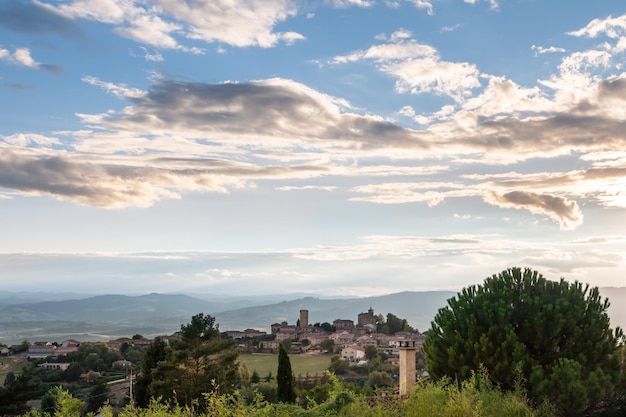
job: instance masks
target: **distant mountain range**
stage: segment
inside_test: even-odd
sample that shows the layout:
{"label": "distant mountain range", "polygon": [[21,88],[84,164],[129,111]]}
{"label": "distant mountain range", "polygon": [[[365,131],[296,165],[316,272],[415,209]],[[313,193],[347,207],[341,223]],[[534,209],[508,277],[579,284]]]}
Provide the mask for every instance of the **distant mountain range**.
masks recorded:
{"label": "distant mountain range", "polygon": [[415,327],[425,329],[438,309],[446,304],[446,300],[456,293],[445,291],[434,292],[405,292],[375,297],[337,299],[313,297],[309,296],[265,304],[269,300],[274,300],[277,296],[251,297],[238,297],[219,299],[202,299],[186,295],[158,294],[150,294],[138,296],[108,295],[93,296],[86,298],[20,303],[9,302],[6,298],[0,298],[0,323],[64,321],[99,322],[151,322],[156,320],[180,318],[182,323],[193,315],[202,312],[215,316],[222,330],[249,328],[259,328],[268,329],[272,323],[286,321],[294,324],[298,318],[300,309],[308,309],[310,322],[330,322],[339,318],[356,320],[359,313],[367,311],[371,307],[378,313],[386,314],[391,313],[406,319]]}
{"label": "distant mountain range", "polygon": [[[427,330],[438,309],[446,306],[448,299],[457,295],[452,291],[404,292],[374,297],[354,298],[326,298],[304,294],[249,297],[231,296],[164,294],[151,294],[136,296],[114,295],[101,295],[82,298],[76,295],[64,294],[67,299],[44,293],[13,293],[2,291],[0,295],[0,343],[16,343],[25,339],[32,341],[46,340],[55,341],[71,337],[81,340],[99,340],[131,335],[139,333],[147,337],[171,333],[177,330],[194,315],[201,312],[213,315],[222,331],[251,328],[269,330],[271,323],[286,321],[295,325],[301,308],[308,310],[310,323],[332,322],[336,319],[350,319],[356,322],[358,314],[373,307],[375,314],[391,313],[408,320],[409,324],[421,331]],[[608,297],[611,303],[610,312],[612,326],[626,327],[626,288],[608,288],[600,288],[603,297]]]}

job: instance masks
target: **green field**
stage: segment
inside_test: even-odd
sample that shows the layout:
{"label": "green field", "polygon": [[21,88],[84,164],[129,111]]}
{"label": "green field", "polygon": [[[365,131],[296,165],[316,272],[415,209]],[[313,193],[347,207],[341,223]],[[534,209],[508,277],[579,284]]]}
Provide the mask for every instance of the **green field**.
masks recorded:
{"label": "green field", "polygon": [[[305,376],[307,373],[311,376],[321,376],[330,364],[331,355],[317,354],[294,354],[289,356],[293,373],[296,377],[300,375]],[[270,372],[276,377],[278,362],[278,354],[242,354],[238,356],[241,364],[245,363],[251,375],[255,369],[261,378],[265,377]]]}

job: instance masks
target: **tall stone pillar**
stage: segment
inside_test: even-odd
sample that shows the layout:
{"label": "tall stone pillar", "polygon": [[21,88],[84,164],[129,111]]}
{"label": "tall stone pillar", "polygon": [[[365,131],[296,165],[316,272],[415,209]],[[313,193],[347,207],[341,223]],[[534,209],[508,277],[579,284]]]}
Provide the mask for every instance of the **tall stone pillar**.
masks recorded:
{"label": "tall stone pillar", "polygon": [[302,309],[301,311],[300,309],[300,325],[301,327],[305,327],[308,326],[308,310],[306,310]]}
{"label": "tall stone pillar", "polygon": [[416,350],[415,341],[411,340],[407,341],[401,341],[399,348],[399,369],[400,373],[399,378],[399,392],[400,396],[407,396],[416,382]]}

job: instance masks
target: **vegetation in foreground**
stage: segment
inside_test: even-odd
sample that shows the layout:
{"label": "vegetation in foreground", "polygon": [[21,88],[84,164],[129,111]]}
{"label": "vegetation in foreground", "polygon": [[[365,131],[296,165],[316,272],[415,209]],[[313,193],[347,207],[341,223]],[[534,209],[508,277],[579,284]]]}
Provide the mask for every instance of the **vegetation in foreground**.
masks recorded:
{"label": "vegetation in foreground", "polygon": [[[100,412],[103,417],[284,417],[338,417],[345,416],[380,417],[393,416],[422,417],[450,417],[459,416],[494,417],[550,417],[552,412],[547,406],[537,410],[532,408],[522,391],[510,391],[504,392],[491,385],[485,375],[473,374],[471,378],[459,386],[444,380],[434,384],[423,384],[415,387],[407,399],[394,396],[386,396],[366,397],[357,395],[342,384],[333,375],[329,376],[329,398],[321,403],[311,402],[307,405],[283,403],[267,403],[260,394],[255,395],[251,403],[247,402],[238,390],[231,394],[220,394],[218,389],[204,395],[205,411],[199,413],[197,408],[154,400],[145,408],[129,406],[117,414],[110,406],[103,407]],[[60,389],[55,392],[57,396],[55,412],[51,414],[35,411],[28,413],[25,417],[80,417],[82,402],[71,397],[68,393]]]}

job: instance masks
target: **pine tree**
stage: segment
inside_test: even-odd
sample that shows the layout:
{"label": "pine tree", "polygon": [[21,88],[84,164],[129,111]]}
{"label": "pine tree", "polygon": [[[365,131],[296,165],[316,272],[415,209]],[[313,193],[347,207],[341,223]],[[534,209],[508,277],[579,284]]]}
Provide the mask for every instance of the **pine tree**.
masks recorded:
{"label": "pine tree", "polygon": [[435,379],[446,377],[456,380],[464,380],[483,367],[493,380],[504,389],[514,389],[521,376],[526,383],[529,396],[538,403],[547,398],[567,415],[575,415],[610,397],[620,381],[618,358],[615,354],[623,339],[622,329],[611,330],[607,310],[609,306],[608,300],[602,300],[597,289],[576,282],[571,284],[563,280],[551,282],[535,271],[512,268],[486,279],[482,285],[468,287],[448,301],[448,306],[438,311],[422,347],[426,353],[429,373]]}
{"label": "pine tree", "polygon": [[279,402],[289,403],[293,403],[296,398],[293,382],[293,375],[289,357],[283,345],[281,343],[279,347],[278,368],[277,373],[277,382],[278,386],[277,395]]}

